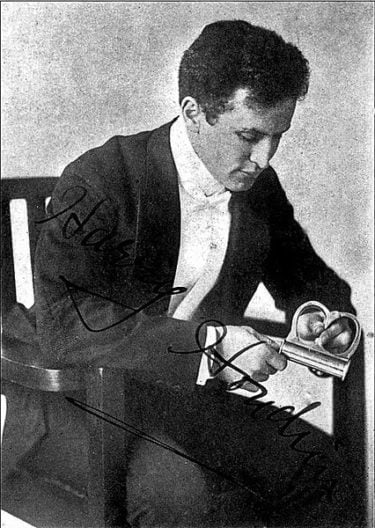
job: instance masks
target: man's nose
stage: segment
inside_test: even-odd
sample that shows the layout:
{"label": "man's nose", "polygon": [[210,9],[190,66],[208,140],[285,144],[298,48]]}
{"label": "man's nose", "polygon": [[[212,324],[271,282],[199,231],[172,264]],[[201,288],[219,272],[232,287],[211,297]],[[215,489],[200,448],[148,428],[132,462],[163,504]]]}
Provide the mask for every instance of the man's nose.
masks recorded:
{"label": "man's nose", "polygon": [[272,157],[274,153],[273,150],[273,145],[271,140],[267,138],[264,138],[255,145],[253,147],[250,156],[250,161],[256,164],[259,168],[263,169],[267,168]]}

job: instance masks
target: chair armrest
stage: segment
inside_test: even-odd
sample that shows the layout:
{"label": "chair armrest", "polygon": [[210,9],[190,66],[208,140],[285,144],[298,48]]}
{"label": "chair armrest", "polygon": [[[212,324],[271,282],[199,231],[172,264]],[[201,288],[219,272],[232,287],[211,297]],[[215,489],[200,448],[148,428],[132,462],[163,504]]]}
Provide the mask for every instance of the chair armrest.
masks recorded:
{"label": "chair armrest", "polygon": [[1,361],[2,379],[31,389],[50,392],[64,392],[82,390],[86,389],[86,380],[84,368],[75,366],[59,368],[47,367],[43,364],[43,360],[39,346],[35,343],[27,343],[16,338],[10,337],[6,334],[2,334],[1,338]]}
{"label": "chair armrest", "polygon": [[52,392],[64,392],[82,390],[86,388],[85,378],[83,369],[70,367],[61,369],[50,369],[22,363],[4,356],[1,359],[2,379],[31,389]]}

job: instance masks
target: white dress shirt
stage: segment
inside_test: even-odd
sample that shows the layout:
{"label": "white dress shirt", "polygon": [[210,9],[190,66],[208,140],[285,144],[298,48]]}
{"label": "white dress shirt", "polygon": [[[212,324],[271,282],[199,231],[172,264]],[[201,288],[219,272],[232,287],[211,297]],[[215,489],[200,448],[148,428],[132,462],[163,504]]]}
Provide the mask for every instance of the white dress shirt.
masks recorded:
{"label": "white dress shirt", "polygon": [[[183,118],[180,116],[171,126],[170,141],[173,158],[177,169],[181,211],[180,246],[174,286],[185,287],[187,292],[172,296],[169,307],[169,316],[183,320],[191,320],[200,303],[216,282],[223,264],[228,242],[230,223],[230,214],[228,208],[230,192],[214,178],[194,151],[189,139]],[[203,354],[198,376],[197,383],[203,385],[210,376],[207,356]],[[214,327],[207,327],[206,347],[217,341],[217,335]]]}

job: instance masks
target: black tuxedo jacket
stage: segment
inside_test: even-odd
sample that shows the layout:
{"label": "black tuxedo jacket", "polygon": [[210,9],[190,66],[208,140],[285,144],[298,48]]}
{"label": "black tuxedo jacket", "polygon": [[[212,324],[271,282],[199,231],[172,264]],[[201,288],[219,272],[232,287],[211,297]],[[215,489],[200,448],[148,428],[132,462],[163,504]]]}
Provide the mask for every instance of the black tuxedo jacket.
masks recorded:
{"label": "black tuxedo jacket", "polygon": [[100,147],[89,151],[68,166],[57,183],[37,247],[35,266],[37,332],[46,365],[78,364],[115,365],[129,369],[142,379],[160,380],[194,386],[201,354],[176,354],[170,350],[187,351],[197,350],[197,340],[204,344],[205,329],[199,326],[202,321],[213,319],[231,325],[242,316],[260,281],[264,283],[274,298],[277,306],[291,314],[301,302],[314,299],[322,302],[332,309],[351,310],[349,288],[315,253],[306,235],[294,218],[292,209],[273,169],[264,170],[250,191],[232,194],[229,206],[232,217],[228,249],[218,281],[203,301],[196,321],[180,321],[166,316],[178,258],[180,235],[180,212],[177,174],[169,144],[170,123],[158,129],[127,137],[116,136]]}

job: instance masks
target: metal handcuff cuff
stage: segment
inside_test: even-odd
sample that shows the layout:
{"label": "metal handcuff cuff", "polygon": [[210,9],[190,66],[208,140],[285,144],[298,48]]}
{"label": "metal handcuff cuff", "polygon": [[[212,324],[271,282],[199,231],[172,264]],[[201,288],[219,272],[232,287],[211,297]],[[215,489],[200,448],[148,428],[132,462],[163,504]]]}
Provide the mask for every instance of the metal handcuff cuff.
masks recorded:
{"label": "metal handcuff cuff", "polygon": [[341,353],[333,353],[327,350],[321,345],[304,340],[298,335],[298,321],[301,316],[313,309],[317,309],[324,314],[326,319],[329,315],[329,310],[321,303],[317,301],[308,301],[300,306],[296,311],[293,318],[290,332],[286,339],[264,336],[266,342],[279,345],[279,353],[283,353],[290,361],[309,367],[312,372],[320,377],[334,376],[344,381],[350,366],[351,359],[358,347],[361,336],[361,328],[358,319],[352,314],[345,312],[339,312],[337,319],[346,318],[351,320],[354,326],[354,337],[348,349]]}

